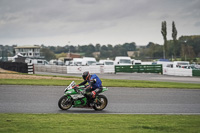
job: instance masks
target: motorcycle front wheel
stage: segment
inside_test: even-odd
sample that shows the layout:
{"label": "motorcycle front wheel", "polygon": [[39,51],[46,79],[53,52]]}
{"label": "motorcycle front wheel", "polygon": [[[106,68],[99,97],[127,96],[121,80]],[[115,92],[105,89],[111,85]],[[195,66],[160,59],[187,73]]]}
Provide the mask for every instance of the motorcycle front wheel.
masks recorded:
{"label": "motorcycle front wheel", "polygon": [[72,98],[69,96],[63,96],[59,99],[58,104],[59,108],[63,110],[69,110],[67,109],[71,108],[72,104]]}
{"label": "motorcycle front wheel", "polygon": [[93,105],[94,110],[99,111],[103,110],[107,105],[108,101],[106,97],[103,95],[98,95],[97,98],[97,103],[95,103],[94,107]]}

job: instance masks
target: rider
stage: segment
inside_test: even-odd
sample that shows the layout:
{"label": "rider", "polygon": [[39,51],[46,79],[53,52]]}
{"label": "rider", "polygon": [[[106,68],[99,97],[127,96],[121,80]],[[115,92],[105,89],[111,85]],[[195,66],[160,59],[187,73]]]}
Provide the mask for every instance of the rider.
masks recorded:
{"label": "rider", "polygon": [[[84,80],[83,82],[78,85],[78,86],[83,85],[84,85],[88,82],[89,85],[86,87],[86,92],[91,92],[90,95],[93,100],[95,99],[96,95],[102,91],[103,87],[102,88],[102,83],[99,77],[95,74],[89,75],[91,74],[87,71],[85,71],[82,75],[82,76]],[[93,104],[92,105],[93,107]]]}

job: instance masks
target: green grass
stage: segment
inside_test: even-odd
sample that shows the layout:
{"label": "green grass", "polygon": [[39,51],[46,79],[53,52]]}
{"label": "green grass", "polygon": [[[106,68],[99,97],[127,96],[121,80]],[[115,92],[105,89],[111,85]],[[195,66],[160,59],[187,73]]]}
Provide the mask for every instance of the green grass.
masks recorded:
{"label": "green grass", "polygon": [[[38,85],[53,86],[65,86],[70,84],[71,82],[71,80],[65,80],[49,79],[0,79],[0,84],[11,85]],[[79,80],[75,82],[77,82],[78,83],[82,81],[80,80]]]}
{"label": "green grass", "polygon": [[[45,76],[52,77],[56,77],[69,78],[74,78],[82,80],[82,77],[70,76],[56,75],[50,75],[36,74],[32,74],[35,76]],[[23,73],[19,73],[25,75],[29,75],[30,77],[30,74]]]}
{"label": "green grass", "polygon": [[[102,79],[103,85],[103,86],[112,87],[130,87],[147,88],[173,88],[190,89],[200,89],[200,84],[184,83],[166,82],[148,81],[129,80],[125,80],[107,79]],[[65,86],[70,84],[71,80],[66,80],[48,79],[0,79],[0,84],[9,85],[7,84],[16,85],[36,85],[59,86]],[[76,83],[78,83],[82,82],[82,80],[75,80]]]}
{"label": "green grass", "polygon": [[[128,132],[143,133],[164,133],[168,132],[177,133],[196,133],[200,132],[200,115],[135,115],[103,114],[6,114],[0,113],[0,133],[57,133],[68,132],[66,133],[75,132],[79,133],[88,132],[103,132],[101,133],[110,132],[120,132],[124,133]],[[177,83],[171,82],[140,81],[134,80],[122,80],[102,79],[103,85],[108,87],[112,86],[117,87],[126,87],[157,88],[186,88],[188,89],[193,88],[200,89],[200,84]],[[65,86],[69,84],[71,80],[40,79],[0,79],[0,84],[25,85],[50,85]],[[78,78],[81,80],[76,80],[76,83],[80,83],[82,78]],[[74,77],[62,76],[68,78],[76,78],[78,77]],[[61,77],[59,76],[50,76],[53,77]]]}
{"label": "green grass", "polygon": [[178,88],[193,89],[191,88],[196,89],[200,89],[200,84],[184,83],[168,82],[151,81],[134,80],[120,80],[116,79],[118,80],[110,79],[104,79],[102,80],[103,84],[103,85],[107,86],[118,87],[131,87],[148,88]]}
{"label": "green grass", "polygon": [[[134,80],[130,80],[112,79],[101,79],[103,83],[103,86],[112,87],[128,87],[147,88],[171,88],[190,89],[200,89],[200,84],[188,83],[183,83],[169,82],[151,81]],[[56,79],[0,79],[0,85],[22,85],[36,85],[55,86],[65,86],[70,84],[72,80],[69,80],[69,78],[71,78],[78,79],[74,81],[77,83],[83,82],[81,77],[69,76],[48,75],[42,75],[34,74],[34,76],[38,76],[59,77],[66,78],[66,80]],[[15,73],[18,75],[27,75],[29,74],[19,73]],[[30,74],[29,76],[31,76]]]}
{"label": "green grass", "polygon": [[104,114],[0,114],[0,133],[18,133],[16,132],[23,133],[59,133],[68,132],[66,133],[75,132],[79,133],[84,132],[103,132],[101,133],[110,132],[120,132],[125,133],[125,132],[148,133],[163,133],[167,132],[182,133],[195,133],[200,132],[200,115],[120,115],[114,114],[110,115]]}

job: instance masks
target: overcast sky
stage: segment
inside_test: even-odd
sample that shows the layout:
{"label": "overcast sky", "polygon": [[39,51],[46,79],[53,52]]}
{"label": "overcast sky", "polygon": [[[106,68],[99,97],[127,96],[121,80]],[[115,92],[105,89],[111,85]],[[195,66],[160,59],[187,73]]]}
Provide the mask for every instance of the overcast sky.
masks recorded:
{"label": "overcast sky", "polygon": [[58,45],[63,46],[68,44],[72,45],[95,44],[99,43],[102,44],[122,44],[128,42],[134,42],[138,45],[146,45],[150,42],[161,44],[163,44],[163,38],[161,32],[161,22],[166,20],[167,24],[168,39],[172,39],[171,35],[172,25],[172,21],[175,21],[176,26],[178,33],[178,37],[185,35],[200,35],[200,0],[0,0],[0,44],[9,45],[15,44],[22,45],[44,44],[45,45]]}

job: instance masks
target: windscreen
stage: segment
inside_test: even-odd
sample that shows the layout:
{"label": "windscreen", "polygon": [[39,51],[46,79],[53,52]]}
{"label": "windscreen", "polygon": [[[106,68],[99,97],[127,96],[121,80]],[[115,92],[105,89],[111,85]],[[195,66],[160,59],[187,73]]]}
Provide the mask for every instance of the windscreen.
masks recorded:
{"label": "windscreen", "polygon": [[88,61],[88,65],[96,64],[96,62],[94,61]]}
{"label": "windscreen", "polygon": [[76,65],[82,65],[82,62],[75,62]]}
{"label": "windscreen", "polygon": [[112,62],[105,62],[105,65],[114,65],[114,63]]}
{"label": "windscreen", "polygon": [[178,63],[178,65],[189,65],[189,63]]}
{"label": "windscreen", "polygon": [[120,63],[125,64],[131,64],[131,60],[127,59],[120,59]]}

